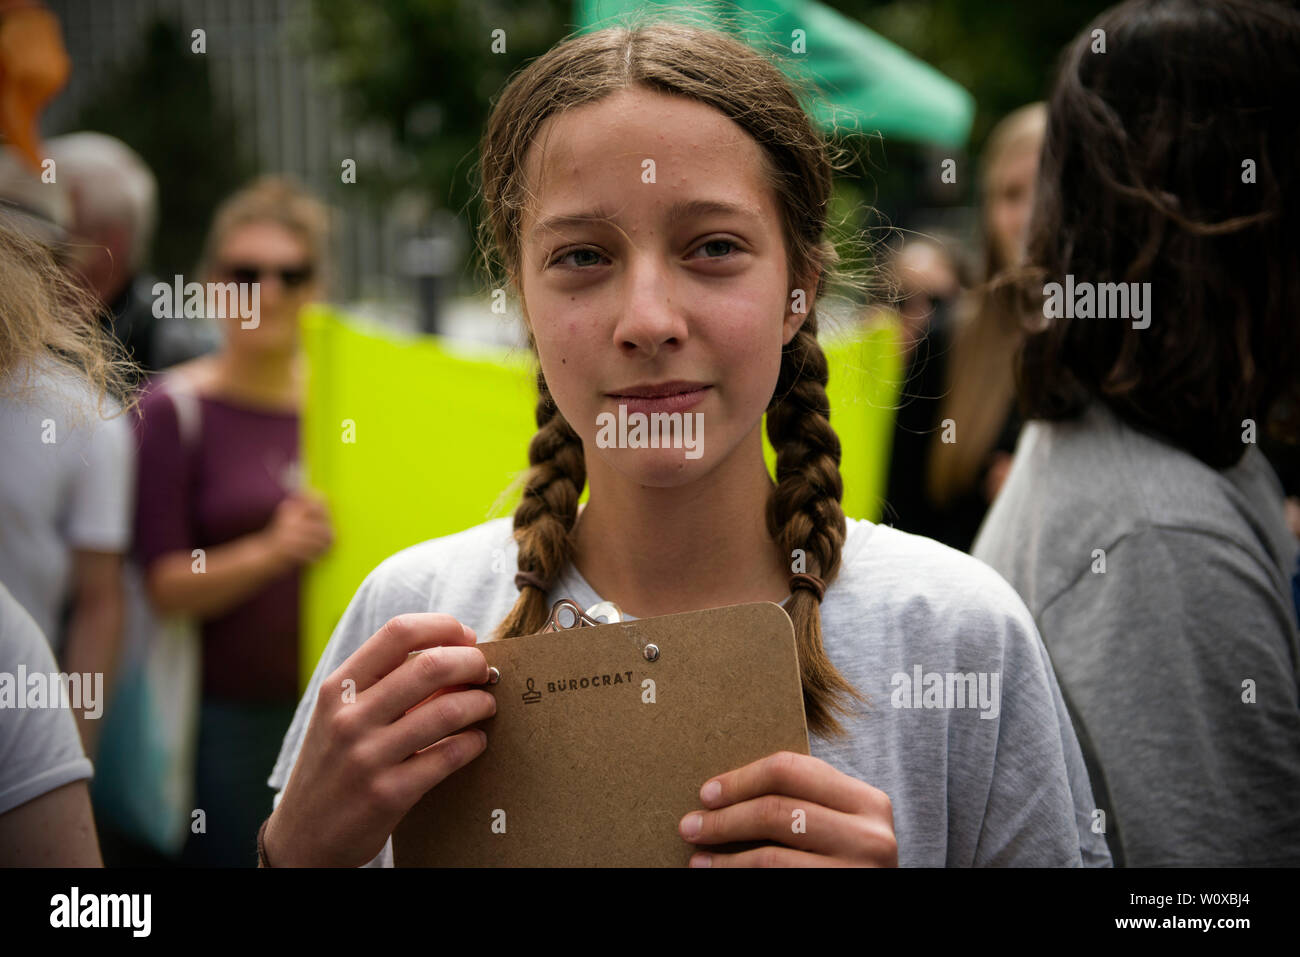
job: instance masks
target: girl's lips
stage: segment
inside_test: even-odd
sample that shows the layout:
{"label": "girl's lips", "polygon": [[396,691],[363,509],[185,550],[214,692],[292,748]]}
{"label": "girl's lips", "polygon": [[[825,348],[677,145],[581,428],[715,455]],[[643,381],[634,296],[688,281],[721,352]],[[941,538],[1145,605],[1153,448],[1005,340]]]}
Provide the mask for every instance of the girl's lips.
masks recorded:
{"label": "girl's lips", "polygon": [[607,398],[616,406],[625,406],[628,414],[637,413],[644,414],[686,412],[702,402],[711,386],[704,386],[669,395],[652,397],[608,394]]}

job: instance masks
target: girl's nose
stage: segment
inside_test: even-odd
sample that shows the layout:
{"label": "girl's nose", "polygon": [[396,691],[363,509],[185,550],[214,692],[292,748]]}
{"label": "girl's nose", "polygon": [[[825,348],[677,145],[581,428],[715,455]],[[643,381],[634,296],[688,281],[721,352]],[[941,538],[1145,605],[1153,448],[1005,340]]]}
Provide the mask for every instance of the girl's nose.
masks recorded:
{"label": "girl's nose", "polygon": [[640,353],[648,358],[654,356],[662,348],[682,345],[689,333],[687,322],[679,305],[680,298],[673,295],[673,289],[665,267],[659,264],[644,261],[630,266],[619,320],[614,331],[615,341],[623,351],[629,354]]}

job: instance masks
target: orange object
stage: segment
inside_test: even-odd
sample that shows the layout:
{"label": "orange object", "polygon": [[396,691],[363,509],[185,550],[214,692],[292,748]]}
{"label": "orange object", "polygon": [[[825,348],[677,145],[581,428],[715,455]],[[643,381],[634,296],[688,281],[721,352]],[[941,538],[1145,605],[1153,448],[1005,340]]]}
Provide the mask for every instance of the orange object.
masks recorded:
{"label": "orange object", "polygon": [[71,69],[57,18],[49,11],[35,3],[15,3],[11,1],[0,3],[0,133],[37,173],[41,170],[40,143],[37,121],[42,109],[66,83]]}

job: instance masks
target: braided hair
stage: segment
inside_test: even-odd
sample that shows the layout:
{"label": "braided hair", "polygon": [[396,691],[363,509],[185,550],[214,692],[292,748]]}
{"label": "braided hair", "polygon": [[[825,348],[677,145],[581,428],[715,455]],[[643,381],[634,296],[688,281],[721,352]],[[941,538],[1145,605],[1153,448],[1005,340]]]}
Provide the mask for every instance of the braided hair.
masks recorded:
{"label": "braided hair", "polygon": [[[785,608],[794,626],[807,721],[812,732],[835,736],[846,733],[832,712],[853,713],[851,699],[866,700],[833,666],[823,648],[820,607],[825,588],[838,574],[845,537],[839,440],[829,422],[827,359],[818,343],[815,303],[838,259],[834,246],[824,238],[834,165],[827,146],[812,126],[790,80],[763,54],[724,34],[658,17],[633,28],[613,27],[568,38],[522,69],[509,83],[492,110],[479,150],[485,215],[479,226],[485,261],[491,274],[495,256],[510,283],[519,284],[521,216],[531,199],[523,170],[525,155],[540,125],[551,115],[634,86],[685,96],[713,106],[747,130],[761,146],[766,175],[777,196],[788,253],[790,287],[798,275],[819,277],[805,321],[783,350],[777,384],[767,410],[767,434],[777,454],[776,481],[767,504],[768,532],[787,561],[803,555]],[[586,475],[583,444],[552,398],[543,373],[538,371],[537,431],[529,447],[530,468],[513,523],[517,543],[520,596],[493,636],[497,639],[537,633],[549,615],[547,592],[575,555],[573,532]]]}

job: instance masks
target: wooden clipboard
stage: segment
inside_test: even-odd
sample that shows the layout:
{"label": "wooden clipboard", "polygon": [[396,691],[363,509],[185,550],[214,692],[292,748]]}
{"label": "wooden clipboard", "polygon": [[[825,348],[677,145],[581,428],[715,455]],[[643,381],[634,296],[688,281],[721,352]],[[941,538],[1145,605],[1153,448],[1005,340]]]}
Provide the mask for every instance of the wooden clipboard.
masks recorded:
{"label": "wooden clipboard", "polygon": [[500,680],[484,687],[497,696],[498,712],[480,725],[489,735],[486,751],[425,795],[400,822],[392,836],[395,866],[685,866],[697,848],[680,837],[677,823],[690,810],[700,809],[699,789],[707,779],[780,750],[810,753],[793,627],[780,605],[762,602],[659,617],[568,629],[478,645]]}

